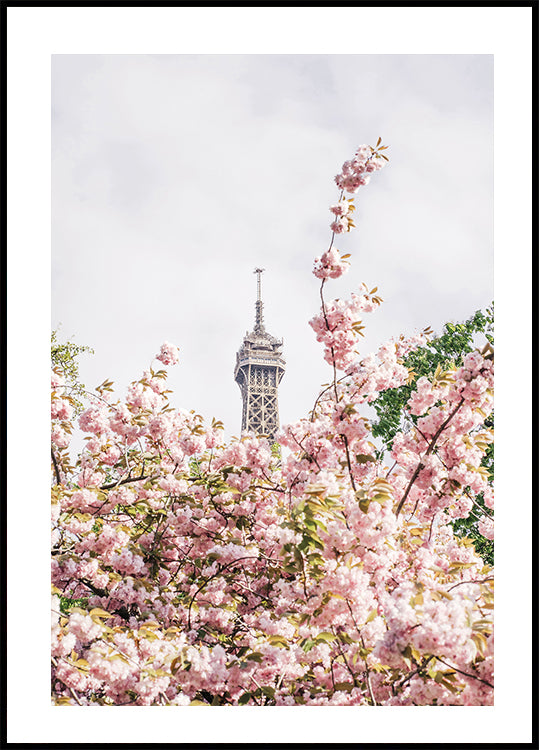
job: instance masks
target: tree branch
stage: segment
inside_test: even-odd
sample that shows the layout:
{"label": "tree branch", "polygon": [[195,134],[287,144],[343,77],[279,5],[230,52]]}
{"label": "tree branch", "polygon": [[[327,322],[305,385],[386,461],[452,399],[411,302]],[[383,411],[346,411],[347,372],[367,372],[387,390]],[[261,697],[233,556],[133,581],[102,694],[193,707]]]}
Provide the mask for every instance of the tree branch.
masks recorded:
{"label": "tree branch", "polygon": [[51,445],[51,456],[55,472],[57,483],[59,486],[61,483],[61,478],[57,461],[55,454]]}
{"label": "tree branch", "polygon": [[493,684],[475,675],[470,674],[463,671],[446,662],[438,656],[434,657],[443,664],[453,670],[463,675],[477,680],[483,683],[492,688],[494,688]]}
{"label": "tree branch", "polygon": [[[457,405],[438,429],[431,441],[424,456],[427,457],[433,451],[437,441],[443,431],[460,408],[464,404],[464,400],[462,397]],[[403,496],[396,510],[396,516],[398,517],[413,485],[417,479],[421,470],[424,466],[423,459],[421,459],[414,472],[411,478]]]}

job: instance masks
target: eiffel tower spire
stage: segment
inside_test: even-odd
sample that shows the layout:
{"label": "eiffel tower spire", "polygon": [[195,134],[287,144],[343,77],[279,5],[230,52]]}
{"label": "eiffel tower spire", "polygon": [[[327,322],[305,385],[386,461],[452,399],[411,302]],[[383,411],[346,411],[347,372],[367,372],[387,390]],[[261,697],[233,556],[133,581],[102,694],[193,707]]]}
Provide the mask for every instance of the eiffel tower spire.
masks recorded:
{"label": "eiffel tower spire", "polygon": [[257,276],[257,296],[255,306],[255,326],[253,332],[247,333],[237,354],[234,376],[240,388],[243,404],[241,430],[253,432],[258,435],[264,435],[273,440],[279,427],[278,398],[277,389],[285,370],[285,363],[281,353],[283,341],[273,337],[266,331],[263,320],[263,305],[261,291],[261,275],[264,269],[256,268],[254,272]]}
{"label": "eiffel tower spire", "polygon": [[265,332],[263,320],[263,304],[261,296],[261,275],[265,269],[260,268],[256,268],[254,272],[258,275],[257,280],[257,298],[256,302],[255,323],[255,332],[260,333]]}

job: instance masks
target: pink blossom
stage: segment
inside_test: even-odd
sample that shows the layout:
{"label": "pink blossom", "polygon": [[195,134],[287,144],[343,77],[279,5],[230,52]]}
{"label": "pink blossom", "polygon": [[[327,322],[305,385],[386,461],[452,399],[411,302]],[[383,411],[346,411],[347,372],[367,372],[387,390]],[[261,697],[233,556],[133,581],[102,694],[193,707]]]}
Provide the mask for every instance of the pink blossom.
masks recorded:
{"label": "pink blossom", "polygon": [[155,357],[166,365],[173,365],[179,363],[179,351],[178,347],[168,342],[164,342],[161,346],[160,353]]}
{"label": "pink blossom", "polygon": [[368,184],[370,177],[369,173],[376,171],[383,167],[385,162],[376,156],[374,150],[369,146],[364,145],[359,147],[353,160],[344,163],[340,174],[335,177],[335,182],[340,189],[345,190],[350,193],[356,193],[360,187]]}
{"label": "pink blossom", "polygon": [[54,425],[51,432],[51,441],[56,447],[61,448],[66,448],[69,444],[70,439],[68,433],[64,430],[58,425]]}
{"label": "pink blossom", "polygon": [[53,391],[56,390],[65,384],[65,380],[63,376],[57,370],[51,370],[51,388]]}
{"label": "pink blossom", "polygon": [[345,199],[338,202],[337,204],[330,207],[330,211],[337,217],[344,217],[348,216],[353,207],[353,205],[351,201]]}
{"label": "pink blossom", "polygon": [[83,644],[93,640],[101,635],[103,628],[100,623],[93,620],[90,616],[77,613],[70,614],[68,626],[71,633]]}
{"label": "pink blossom", "polygon": [[51,402],[51,419],[69,420],[73,412],[72,406],[66,398],[58,397],[54,392]]}
{"label": "pink blossom", "polygon": [[347,216],[339,216],[331,223],[330,227],[332,231],[338,234],[345,232],[349,232],[352,225],[349,220]]}
{"label": "pink blossom", "polygon": [[99,435],[106,434],[110,427],[110,420],[108,411],[102,407],[90,407],[81,414],[79,418],[79,426],[83,431]]}
{"label": "pink blossom", "polygon": [[478,529],[481,534],[488,539],[494,539],[494,523],[492,518],[484,516],[479,520],[478,525]]}

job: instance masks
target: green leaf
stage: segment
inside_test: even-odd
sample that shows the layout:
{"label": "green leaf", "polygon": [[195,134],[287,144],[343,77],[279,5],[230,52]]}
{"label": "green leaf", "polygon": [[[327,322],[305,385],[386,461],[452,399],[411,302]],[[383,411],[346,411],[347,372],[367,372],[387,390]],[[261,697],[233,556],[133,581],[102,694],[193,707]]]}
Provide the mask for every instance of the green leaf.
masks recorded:
{"label": "green leaf", "polygon": [[366,620],[365,619],[365,624],[366,624],[374,620],[377,615],[377,609],[373,609],[369,614]]}
{"label": "green leaf", "polygon": [[372,462],[375,463],[376,461],[375,457],[371,455],[363,454],[356,454],[356,459],[357,463],[362,464],[364,464],[368,462]]}
{"label": "green leaf", "polygon": [[275,646],[282,648],[288,649],[289,645],[285,638],[277,635],[271,635],[267,638],[270,645]]}
{"label": "green leaf", "polygon": [[337,684],[336,682],[334,688],[336,692],[338,691],[349,692],[355,688],[354,684],[350,682],[338,682]]}
{"label": "green leaf", "polygon": [[317,642],[330,642],[336,640],[336,636],[333,633],[325,631],[327,632],[322,632],[318,634],[315,638],[316,643]]}
{"label": "green leaf", "polygon": [[262,662],[264,657],[262,653],[258,652],[253,652],[244,657],[248,660],[251,660],[260,663]]}

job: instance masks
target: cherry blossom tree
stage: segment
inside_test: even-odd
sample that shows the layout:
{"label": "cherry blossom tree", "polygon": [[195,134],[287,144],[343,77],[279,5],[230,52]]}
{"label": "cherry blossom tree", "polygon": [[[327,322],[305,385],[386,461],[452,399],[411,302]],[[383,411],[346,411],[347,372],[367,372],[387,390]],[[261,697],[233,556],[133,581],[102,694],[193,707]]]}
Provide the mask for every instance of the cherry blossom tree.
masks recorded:
{"label": "cherry blossom tree", "polygon": [[[454,534],[452,522],[468,517],[479,496],[492,511],[492,492],[482,460],[493,438],[484,417],[493,410],[493,361],[491,348],[467,353],[462,363],[415,380],[405,358],[427,340],[428,333],[394,339],[367,356],[356,350],[363,328],[363,318],[382,304],[376,290],[363,285],[349,300],[326,300],[326,285],[350,269],[349,259],[334,247],[335,237],[352,229],[353,197],[388,162],[380,138],[375,147],[361,146],[335,179],[340,193],[332,212],[330,247],[314,262],[314,273],[320,280],[321,310],[310,322],[333,374],[331,383],[318,395],[308,416],[283,428],[277,437],[281,450],[275,452],[266,437],[246,433],[226,444],[220,422],[205,423],[199,414],[170,406],[166,368],[179,362],[178,348],[166,342],[146,372],[131,384],[124,400],[116,399],[109,380],[98,388],[78,420],[87,444],[73,466],[68,451],[74,416],[69,386],[56,367],[52,373],[52,697],[56,705],[484,705],[493,703],[493,569],[476,553],[472,541]],[[388,459],[377,454],[373,429],[365,412],[383,393],[412,383],[406,409],[412,417],[408,430],[395,433]]]}

